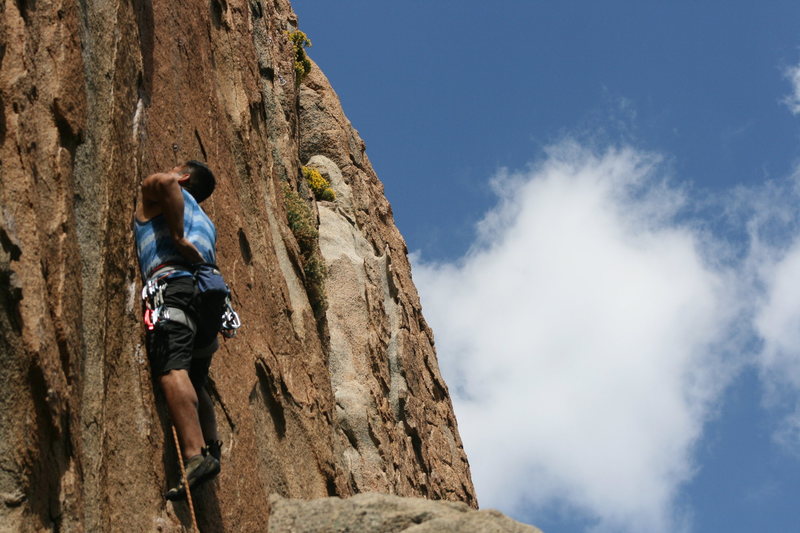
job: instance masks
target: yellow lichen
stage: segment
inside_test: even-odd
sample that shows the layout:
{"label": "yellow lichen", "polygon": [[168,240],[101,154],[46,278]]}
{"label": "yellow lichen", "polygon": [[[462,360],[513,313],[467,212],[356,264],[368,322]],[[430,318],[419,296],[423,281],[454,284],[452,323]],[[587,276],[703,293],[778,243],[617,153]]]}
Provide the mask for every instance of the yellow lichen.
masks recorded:
{"label": "yellow lichen", "polygon": [[311,63],[305,52],[305,48],[312,46],[311,41],[304,32],[297,30],[290,32],[286,32],[293,46],[295,55],[294,62],[294,68],[296,75],[296,83],[299,84],[308,74],[312,68]]}
{"label": "yellow lichen", "polygon": [[314,195],[317,200],[334,201],[335,199],[335,192],[331,187],[330,183],[321,175],[319,171],[313,168],[304,166],[301,170]]}

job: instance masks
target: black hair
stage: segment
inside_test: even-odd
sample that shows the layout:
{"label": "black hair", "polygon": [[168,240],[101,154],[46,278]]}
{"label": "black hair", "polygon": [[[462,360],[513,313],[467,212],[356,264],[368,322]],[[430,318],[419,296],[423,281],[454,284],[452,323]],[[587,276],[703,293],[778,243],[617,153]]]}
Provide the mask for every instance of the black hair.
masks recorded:
{"label": "black hair", "polygon": [[195,199],[198,203],[202,202],[212,194],[215,188],[216,182],[215,177],[207,165],[199,161],[191,160],[186,162],[184,166],[188,171],[190,178],[185,182],[184,187]]}

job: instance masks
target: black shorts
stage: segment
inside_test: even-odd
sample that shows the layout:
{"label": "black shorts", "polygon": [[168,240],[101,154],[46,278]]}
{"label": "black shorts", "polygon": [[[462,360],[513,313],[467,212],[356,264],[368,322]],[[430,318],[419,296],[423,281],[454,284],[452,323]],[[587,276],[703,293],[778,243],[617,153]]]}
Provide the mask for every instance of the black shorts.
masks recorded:
{"label": "black shorts", "polygon": [[[172,370],[187,370],[196,389],[202,387],[206,382],[213,353],[217,348],[216,332],[199,331],[197,335],[190,327],[182,323],[169,320],[160,320],[152,331],[147,331],[147,348],[153,374],[159,376],[167,373]],[[168,280],[164,293],[164,306],[178,308],[182,310],[202,328],[202,324],[198,322],[193,303],[195,287],[193,278],[189,276]],[[204,345],[198,346],[198,342]]]}

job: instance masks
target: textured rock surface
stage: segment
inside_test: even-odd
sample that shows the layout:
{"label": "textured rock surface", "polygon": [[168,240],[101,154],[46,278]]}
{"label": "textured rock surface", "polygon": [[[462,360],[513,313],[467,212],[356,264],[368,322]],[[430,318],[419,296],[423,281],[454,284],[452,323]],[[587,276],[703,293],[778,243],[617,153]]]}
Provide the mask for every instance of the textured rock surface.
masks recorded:
{"label": "textured rock surface", "polygon": [[269,523],[268,533],[343,533],[348,532],[377,533],[542,533],[539,529],[515,521],[494,510],[475,510],[462,503],[446,502],[437,502],[419,498],[407,498],[366,492],[347,499],[332,497],[308,501],[292,500],[275,497],[271,499],[272,511]]}
{"label": "textured rock surface", "polygon": [[338,99],[320,70],[315,68],[302,86],[300,97],[300,150],[302,159],[329,180],[338,200],[318,203],[320,247],[328,268],[327,292],[329,305],[327,320],[330,330],[330,366],[336,405],[336,422],[348,439],[343,458],[350,469],[354,492],[384,491],[386,487],[399,494],[418,494],[473,502],[471,483],[463,483],[468,468],[445,385],[436,360],[432,334],[422,315],[419,299],[413,283],[404,240],[395,226],[382,186],[364,153],[364,143],[343,115]]}
{"label": "textured rock surface", "polygon": [[[0,531],[177,531],[190,523],[186,506],[164,502],[160,493],[177,474],[167,420],[152,389],[139,319],[139,282],[130,225],[138,183],[145,175],[190,158],[207,160],[220,179],[216,194],[204,205],[219,227],[219,262],[234,290],[234,300],[246,324],[237,339],[224,343],[213,364],[211,386],[224,443],[222,476],[197,494],[199,523],[204,531],[261,531],[270,508],[269,494],[307,498],[375,491],[477,504],[447,391],[439,372],[430,331],[423,320],[404,245],[362,142],[341,111],[337,97],[317,67],[301,86],[295,85],[292,48],[285,32],[297,24],[287,0],[188,0],[176,3],[145,0],[11,0],[0,2],[0,383]],[[301,193],[320,217],[320,249],[329,267],[327,315],[316,321],[311,309],[298,245],[287,225],[282,189],[284,182]],[[306,162],[332,178],[338,201],[316,205],[299,177]]]}

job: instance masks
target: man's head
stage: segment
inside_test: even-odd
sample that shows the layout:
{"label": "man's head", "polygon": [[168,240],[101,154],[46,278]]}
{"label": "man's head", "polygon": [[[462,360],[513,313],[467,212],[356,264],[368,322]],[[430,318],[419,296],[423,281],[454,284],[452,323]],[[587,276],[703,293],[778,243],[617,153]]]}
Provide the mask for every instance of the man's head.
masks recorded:
{"label": "man's head", "polygon": [[182,176],[179,182],[195,199],[199,203],[203,201],[213,193],[216,183],[215,177],[208,167],[204,163],[194,160],[190,160],[183,165],[172,170]]}

